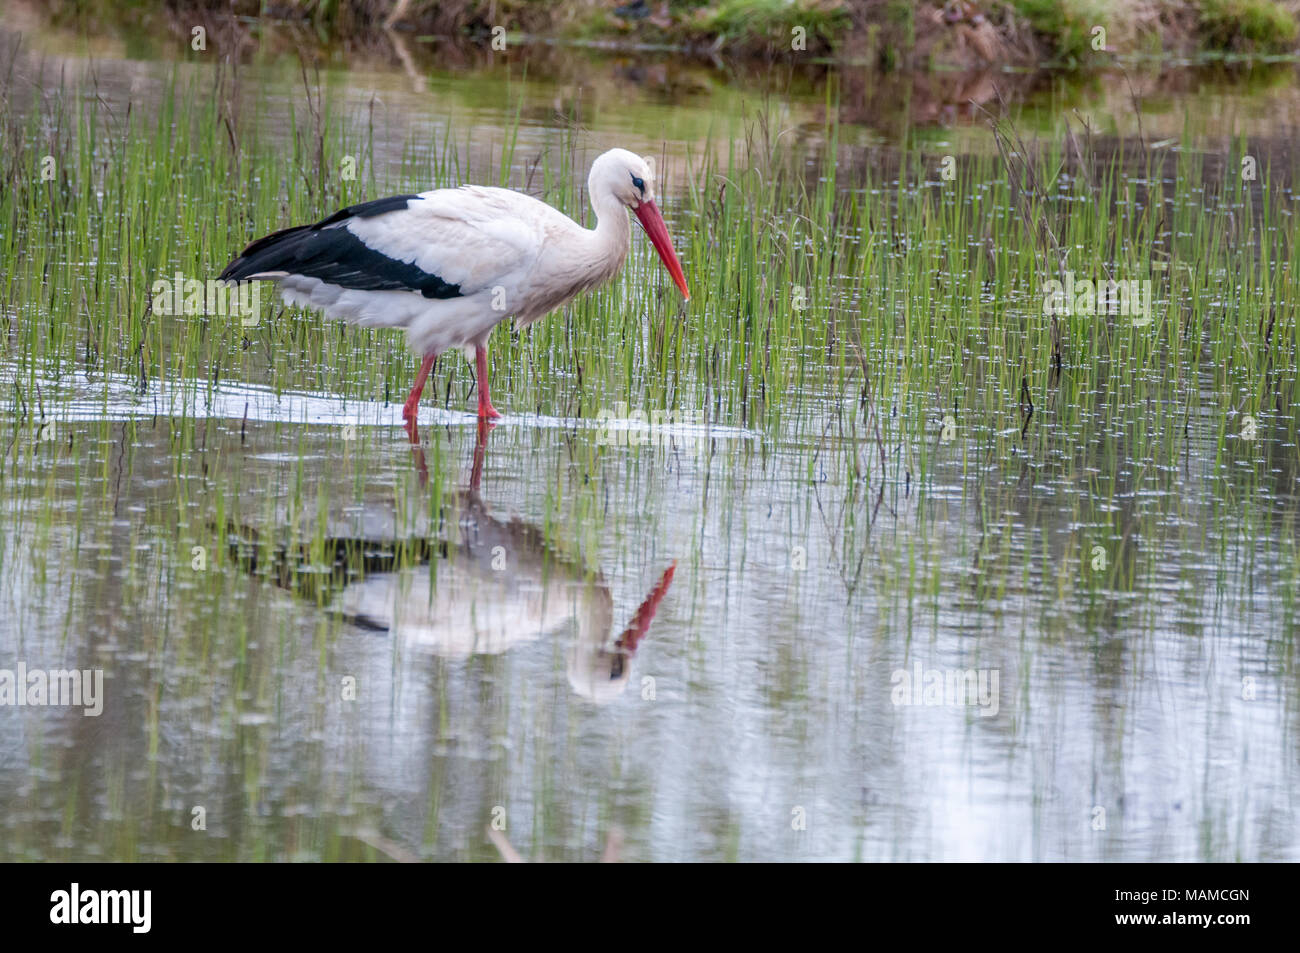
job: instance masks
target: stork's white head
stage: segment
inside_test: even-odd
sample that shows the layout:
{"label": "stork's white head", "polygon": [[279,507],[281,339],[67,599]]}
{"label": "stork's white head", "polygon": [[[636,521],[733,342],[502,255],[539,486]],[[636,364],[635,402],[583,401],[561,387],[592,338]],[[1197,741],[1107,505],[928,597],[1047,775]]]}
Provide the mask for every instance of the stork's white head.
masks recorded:
{"label": "stork's white head", "polygon": [[654,161],[650,158],[643,158],[627,150],[616,148],[603,153],[594,162],[591,168],[588,184],[591,195],[612,194],[623,204],[634,210],[644,201],[654,201],[656,195],[655,186]]}
{"label": "stork's white head", "polygon": [[615,148],[604,153],[594,161],[589,175],[588,186],[593,203],[599,210],[602,199],[609,196],[632,210],[644,228],[650,240],[685,299],[689,300],[690,296],[683,271],[673,248],[667,228],[655,201],[656,187],[653,159],[642,158],[627,150]]}

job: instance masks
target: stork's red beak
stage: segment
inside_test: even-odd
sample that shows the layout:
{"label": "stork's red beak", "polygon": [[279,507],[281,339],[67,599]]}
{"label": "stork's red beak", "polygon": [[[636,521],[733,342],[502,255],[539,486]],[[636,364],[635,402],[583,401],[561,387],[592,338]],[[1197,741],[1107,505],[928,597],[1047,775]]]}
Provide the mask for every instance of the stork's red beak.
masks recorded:
{"label": "stork's red beak", "polygon": [[660,211],[652,200],[641,201],[634,211],[659,255],[685,300],[690,301],[690,296],[683,270],[672,246],[669,233]]}

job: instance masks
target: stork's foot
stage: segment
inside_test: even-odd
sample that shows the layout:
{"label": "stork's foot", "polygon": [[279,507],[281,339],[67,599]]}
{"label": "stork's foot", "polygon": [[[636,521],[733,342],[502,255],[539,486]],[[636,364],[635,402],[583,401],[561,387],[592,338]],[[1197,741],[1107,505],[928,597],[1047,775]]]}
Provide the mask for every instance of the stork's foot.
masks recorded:
{"label": "stork's foot", "polygon": [[497,420],[502,418],[503,414],[498,411],[490,404],[480,403],[478,410],[478,416],[481,421],[492,420]]}

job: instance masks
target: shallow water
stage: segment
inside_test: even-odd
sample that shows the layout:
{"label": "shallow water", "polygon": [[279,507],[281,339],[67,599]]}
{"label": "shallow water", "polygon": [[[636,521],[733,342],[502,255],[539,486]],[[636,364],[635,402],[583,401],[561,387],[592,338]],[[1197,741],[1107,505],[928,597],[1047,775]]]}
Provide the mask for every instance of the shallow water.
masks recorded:
{"label": "shallow water", "polygon": [[[608,399],[578,415],[583,384],[560,375],[528,407],[503,374],[492,395],[508,418],[489,433],[478,432],[463,385],[425,399],[419,447],[400,429],[399,405],[255,380],[133,379],[23,361],[9,347],[0,386],[46,408],[34,427],[12,398],[0,528],[0,667],[103,669],[104,713],[85,718],[79,708],[0,707],[0,858],[496,860],[502,836],[527,859],[723,860],[1298,860],[1300,852],[1300,759],[1295,647],[1300,466],[1285,423],[1293,402],[1262,418],[1258,438],[1219,454],[1219,418],[1192,412],[1175,444],[1134,445],[1136,421],[1183,422],[1180,406],[1127,405],[1120,421],[1082,412],[1074,434],[1038,407],[1048,435],[1011,460],[992,456],[993,437],[1023,423],[959,410],[953,437],[934,430],[929,460],[876,493],[849,478],[856,439],[828,426],[842,394],[811,392],[778,424],[730,419],[725,411],[651,422]],[[581,89],[589,151],[616,143],[687,157],[710,125],[724,126],[747,94],[721,77],[692,97],[644,90],[623,109],[628,70],[596,59],[557,82],[533,74],[496,93],[485,74],[439,74],[417,91],[405,72],[328,74],[347,104],[382,88],[391,143],[421,124],[507,129],[515,94],[531,104],[521,154],[549,149],[565,137],[563,90]],[[1200,109],[1207,133],[1235,109],[1263,117],[1291,92],[1224,85],[1209,95],[1173,87],[1165,111],[1146,119],[1149,137]],[[991,148],[977,123],[943,112],[904,116],[892,134],[967,149]],[[106,96],[124,102],[168,75],[161,65],[109,58],[96,62]],[[840,108],[846,165],[883,142],[870,96]],[[823,89],[795,82],[776,97],[793,127],[818,128]],[[292,66],[272,65],[248,77],[294,98]],[[631,638],[639,608],[659,590],[654,618]],[[1151,369],[1115,367],[1116,380]]]}

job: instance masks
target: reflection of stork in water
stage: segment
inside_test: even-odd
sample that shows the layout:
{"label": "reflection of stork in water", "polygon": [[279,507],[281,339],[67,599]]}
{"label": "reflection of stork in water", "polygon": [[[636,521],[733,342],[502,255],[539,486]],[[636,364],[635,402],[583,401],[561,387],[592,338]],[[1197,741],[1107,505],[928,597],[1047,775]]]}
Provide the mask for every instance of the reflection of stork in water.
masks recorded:
{"label": "reflection of stork in water", "polygon": [[[489,427],[483,421],[478,428],[469,488],[456,494],[458,506],[446,515],[459,518],[446,532],[401,530],[393,503],[368,504],[327,520],[324,547],[329,572],[310,562],[308,541],[278,542],[270,550],[258,545],[259,531],[246,525],[230,527],[241,562],[252,572],[269,555],[269,570],[279,585],[320,601],[360,628],[391,633],[409,645],[446,658],[502,653],[514,646],[577,625],[568,660],[568,678],[575,693],[600,704],[620,695],[631,677],[631,661],[673,579],[676,564],[669,565],[619,636],[609,641],[613,620],[613,598],[603,574],[586,568],[581,560],[559,551],[538,527],[516,518],[500,520],[490,514],[479,493]],[[422,446],[411,444],[422,486],[428,481]]]}

